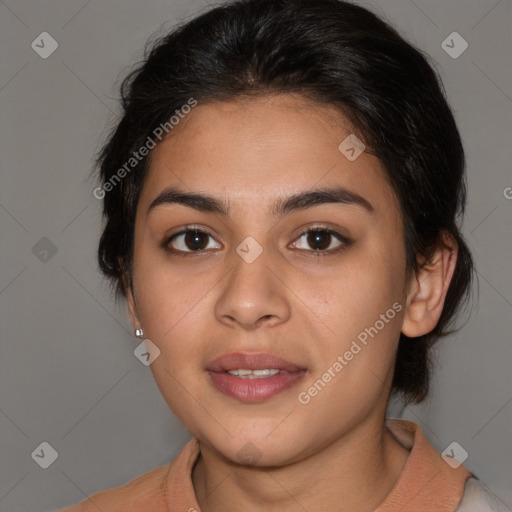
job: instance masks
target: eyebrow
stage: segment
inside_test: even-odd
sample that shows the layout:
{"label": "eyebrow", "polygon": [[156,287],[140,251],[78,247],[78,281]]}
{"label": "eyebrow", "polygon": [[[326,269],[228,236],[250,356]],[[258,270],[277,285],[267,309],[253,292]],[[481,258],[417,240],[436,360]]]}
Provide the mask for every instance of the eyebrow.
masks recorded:
{"label": "eyebrow", "polygon": [[[276,217],[283,216],[292,212],[307,209],[318,205],[334,203],[340,204],[355,205],[370,213],[374,213],[374,208],[368,200],[354,192],[342,187],[322,188],[298,193],[285,198],[277,199],[270,212]],[[217,214],[226,217],[230,216],[230,206],[224,199],[200,193],[192,193],[183,191],[175,187],[169,187],[160,193],[152,202],[148,209],[147,215],[156,207],[165,204],[180,204],[197,210],[201,212]]]}

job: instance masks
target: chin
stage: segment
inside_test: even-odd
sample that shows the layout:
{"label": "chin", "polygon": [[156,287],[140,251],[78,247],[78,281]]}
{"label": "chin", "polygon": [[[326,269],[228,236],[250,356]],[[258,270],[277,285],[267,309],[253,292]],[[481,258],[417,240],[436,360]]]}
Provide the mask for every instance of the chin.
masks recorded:
{"label": "chin", "polygon": [[224,432],[212,436],[204,435],[198,435],[200,442],[204,442],[233,463],[244,466],[257,467],[283,466],[298,461],[307,448],[302,446],[303,434],[298,432],[296,436],[286,432],[280,435],[275,432],[269,436],[267,432],[272,431],[267,429],[263,435],[241,433],[232,437]]}

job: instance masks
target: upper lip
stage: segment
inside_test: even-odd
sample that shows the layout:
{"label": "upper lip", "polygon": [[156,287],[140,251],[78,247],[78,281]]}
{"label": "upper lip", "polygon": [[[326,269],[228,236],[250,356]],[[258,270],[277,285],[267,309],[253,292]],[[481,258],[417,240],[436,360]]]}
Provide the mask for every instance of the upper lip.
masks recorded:
{"label": "upper lip", "polygon": [[224,372],[237,369],[259,370],[262,369],[277,369],[289,372],[297,372],[305,369],[294,364],[276,355],[265,353],[249,353],[237,352],[222,355],[212,360],[207,366],[207,370],[215,372]]}

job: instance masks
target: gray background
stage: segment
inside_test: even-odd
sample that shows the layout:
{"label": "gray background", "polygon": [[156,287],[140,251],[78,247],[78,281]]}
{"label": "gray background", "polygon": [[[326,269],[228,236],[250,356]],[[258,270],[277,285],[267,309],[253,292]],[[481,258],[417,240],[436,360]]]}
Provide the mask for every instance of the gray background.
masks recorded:
{"label": "gray background", "polygon": [[[132,354],[138,340],[133,337],[124,304],[116,305],[96,267],[96,249],[101,227],[100,202],[91,195],[95,184],[88,178],[93,156],[119,110],[116,102],[118,83],[132,64],[141,58],[146,38],[208,7],[205,1],[166,0],[133,1],[67,0],[0,0],[0,33],[2,53],[0,82],[2,183],[0,217],[3,250],[0,283],[2,333],[0,367],[0,508],[2,512],[49,511],[77,502],[99,490],[119,485],[174,458],[189,436],[163,401],[150,373]],[[512,507],[510,484],[512,457],[510,438],[512,411],[510,320],[512,310],[511,229],[512,202],[503,192],[512,185],[511,154],[512,85],[511,0],[389,0],[363,3],[393,23],[412,43],[431,54],[442,76],[463,137],[468,158],[469,203],[464,231],[477,263],[481,298],[461,331],[441,344],[431,398],[422,405],[401,410],[392,404],[390,413],[418,422],[439,452],[455,440],[470,453],[465,463],[507,506]],[[45,440],[58,452],[58,459],[47,469],[42,469],[30,455]],[[30,46],[44,30],[51,34],[60,47],[44,60]],[[470,44],[467,50],[455,60],[440,45],[455,30]],[[48,242],[48,238],[58,251],[53,256]]]}

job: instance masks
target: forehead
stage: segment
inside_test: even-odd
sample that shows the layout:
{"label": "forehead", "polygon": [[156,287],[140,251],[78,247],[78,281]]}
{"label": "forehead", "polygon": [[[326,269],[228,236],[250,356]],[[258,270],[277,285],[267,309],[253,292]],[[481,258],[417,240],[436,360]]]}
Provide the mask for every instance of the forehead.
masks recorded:
{"label": "forehead", "polygon": [[270,208],[276,197],[325,186],[343,186],[369,199],[376,207],[394,200],[393,194],[386,180],[383,167],[377,158],[365,151],[352,162],[337,147],[354,132],[347,119],[335,107],[314,103],[298,95],[283,94],[242,101],[220,101],[198,105],[180,121],[167,138],[152,151],[150,164],[140,203],[148,205],[165,187],[176,186],[191,191],[203,191],[228,198],[228,202],[248,206],[248,200],[255,207]]}

